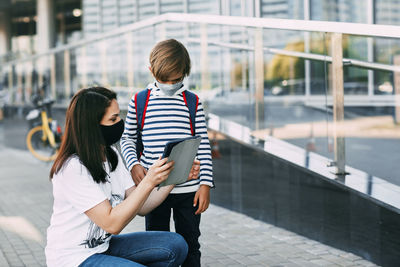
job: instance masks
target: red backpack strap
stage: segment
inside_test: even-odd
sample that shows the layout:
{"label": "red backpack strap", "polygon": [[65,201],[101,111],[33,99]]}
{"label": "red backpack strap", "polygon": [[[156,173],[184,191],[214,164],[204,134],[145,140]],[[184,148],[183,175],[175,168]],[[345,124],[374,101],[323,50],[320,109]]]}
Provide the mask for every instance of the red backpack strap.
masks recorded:
{"label": "red backpack strap", "polygon": [[190,118],[189,116],[190,122],[191,132],[194,137],[196,133],[195,132],[196,129],[195,124],[196,118],[196,114],[198,107],[199,99],[197,95],[187,90],[182,93],[184,101],[189,110]]}

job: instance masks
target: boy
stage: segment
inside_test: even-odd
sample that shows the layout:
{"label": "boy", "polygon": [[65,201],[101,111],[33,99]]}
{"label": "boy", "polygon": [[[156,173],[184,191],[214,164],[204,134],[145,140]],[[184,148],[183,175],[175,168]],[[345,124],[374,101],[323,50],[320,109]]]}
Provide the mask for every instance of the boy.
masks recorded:
{"label": "boy", "polygon": [[[145,113],[142,134],[143,151],[139,161],[136,156],[138,124],[137,126],[135,95],[133,96],[129,104],[124,133],[121,139],[121,149],[128,168],[131,172],[134,181],[137,185],[145,175],[147,170],[162,154],[165,144],[171,140],[192,136],[189,109],[186,105],[184,96],[186,89],[183,84],[183,79],[190,74],[190,57],[185,47],[179,42],[173,39],[158,42],[152,50],[150,56],[150,70],[156,80],[146,88],[151,90]],[[199,101],[195,118],[195,135],[201,136],[201,143],[197,155],[200,165],[200,174],[198,179],[189,181],[176,186],[164,202],[146,217],[146,231],[170,231],[170,217],[172,208],[176,232],[182,235],[189,246],[188,256],[182,266],[200,266],[200,245],[198,241],[200,234],[200,214],[208,208],[210,199],[209,194],[210,187],[213,187],[211,151],[207,133],[204,111],[201,103]]]}

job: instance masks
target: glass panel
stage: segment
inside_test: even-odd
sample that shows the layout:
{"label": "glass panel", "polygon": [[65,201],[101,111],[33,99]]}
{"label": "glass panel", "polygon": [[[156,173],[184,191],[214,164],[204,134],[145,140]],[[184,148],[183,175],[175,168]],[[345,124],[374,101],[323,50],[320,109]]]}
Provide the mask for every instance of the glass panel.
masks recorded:
{"label": "glass panel", "polygon": [[[328,86],[326,78],[329,70],[328,67],[329,66],[322,61],[315,61],[313,59],[310,63],[310,91],[311,95],[326,95],[328,88]],[[310,38],[310,43],[309,45],[310,49],[310,53],[326,56],[328,56],[329,50],[329,43],[327,39],[325,34],[319,33],[311,33]]]}
{"label": "glass panel", "polygon": [[381,79],[388,79],[380,85],[377,90],[380,93],[368,99],[359,97],[355,100],[349,97],[345,98],[345,121],[343,127],[346,139],[346,164],[365,172],[369,175],[378,177],[399,185],[400,185],[400,176],[397,168],[393,167],[398,165],[398,151],[400,151],[400,126],[396,122],[395,114],[397,109],[395,101],[393,79],[393,73],[381,71],[376,71],[375,74]]}
{"label": "glass panel", "polygon": [[[374,38],[374,51],[375,61],[379,63],[387,64],[391,65],[393,64],[400,65],[400,63],[398,59],[400,55],[400,40],[384,38]],[[378,71],[374,71],[374,93],[381,95],[393,94],[394,90],[393,81],[394,77],[392,72]]]}
{"label": "glass panel", "polygon": [[126,72],[127,74],[126,63],[126,59],[127,49],[126,40],[121,36],[111,38],[106,41],[106,52],[107,78],[108,86],[115,87],[127,86]]}
{"label": "glass panel", "polygon": [[284,1],[266,0],[261,0],[260,7],[261,17],[270,18],[293,19],[302,19],[304,16],[303,7],[304,5],[303,0]]}
{"label": "glass panel", "polygon": [[[81,67],[86,69],[87,77],[87,86],[94,85],[100,85],[101,83],[101,66],[100,47],[99,42],[97,43],[90,44],[85,46],[86,50],[85,53],[86,57],[85,61],[86,65]],[[79,67],[78,70],[81,72],[85,71]]]}
{"label": "glass panel", "polygon": [[201,0],[203,1],[195,0],[187,0],[188,6],[188,13],[201,14],[219,14],[219,1],[209,0]]}
{"label": "glass panel", "polygon": [[379,24],[388,25],[400,25],[400,19],[398,15],[400,11],[400,2],[396,1],[380,0],[379,1],[375,1],[375,23]]}
{"label": "glass panel", "polygon": [[[276,53],[265,53],[265,86],[266,94],[271,96],[286,95],[305,95],[305,60],[298,57],[275,54]],[[270,48],[274,48],[297,52],[304,52],[305,46],[303,33],[296,31],[264,30],[264,46]]]}
{"label": "glass panel", "polygon": [[[368,95],[368,70],[350,66],[344,69],[344,93],[347,95]],[[351,36],[347,35],[343,35],[343,57],[357,60],[368,61],[368,42],[367,38],[363,37]]]}
{"label": "glass panel", "polygon": [[[261,139],[274,138],[280,139],[304,149],[304,153],[316,153],[331,159],[333,156],[332,142],[328,126],[332,116],[331,111],[327,109],[327,99],[329,92],[325,86],[328,78],[324,69],[328,67],[326,62],[316,61],[311,61],[311,66],[319,66],[319,75],[311,75],[311,90],[314,91],[317,87],[322,97],[317,98],[310,102],[305,98],[300,97],[305,95],[305,71],[304,73],[305,60],[300,58],[277,55],[267,55],[267,68],[266,72],[273,73],[266,75],[270,89],[265,89],[269,92],[265,98],[265,119],[264,128],[255,132],[255,135]],[[284,50],[297,51],[302,52],[304,42],[301,39],[297,41],[288,42],[285,46]],[[321,36],[323,41],[326,37]]]}
{"label": "glass panel", "polygon": [[[344,124],[346,140],[346,164],[362,171],[371,176],[376,176],[395,184],[400,185],[400,175],[390,166],[395,166],[397,152],[399,148],[400,129],[398,125],[398,119],[400,116],[396,116],[398,109],[395,101],[396,87],[396,81],[400,81],[394,72],[378,70],[369,71],[372,74],[368,80],[368,70],[347,66],[344,68],[345,90],[349,91],[348,87],[346,88],[348,81],[354,79],[354,73],[363,74],[363,79],[356,82],[359,86],[365,88],[364,93],[370,87],[370,96],[367,98],[360,96],[356,98],[349,96],[345,97],[345,120]],[[400,63],[399,57],[400,53],[400,45],[399,40],[379,38],[371,38],[371,42],[374,46],[372,55],[375,62],[391,65]]]}
{"label": "glass panel", "polygon": [[367,1],[351,0],[342,1],[320,0],[310,0],[311,14],[311,20],[331,21],[346,22],[367,23],[367,15],[366,17],[367,9]]}

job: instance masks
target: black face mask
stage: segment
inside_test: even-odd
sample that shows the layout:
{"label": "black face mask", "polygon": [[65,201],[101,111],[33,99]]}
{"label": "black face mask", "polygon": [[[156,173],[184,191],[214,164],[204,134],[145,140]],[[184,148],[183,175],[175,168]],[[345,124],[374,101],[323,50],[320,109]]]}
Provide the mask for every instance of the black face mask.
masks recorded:
{"label": "black face mask", "polygon": [[121,120],[116,123],[112,125],[104,126],[106,125],[100,125],[101,131],[103,135],[106,145],[109,146],[117,142],[121,137],[123,133],[124,129],[124,122],[122,118]]}

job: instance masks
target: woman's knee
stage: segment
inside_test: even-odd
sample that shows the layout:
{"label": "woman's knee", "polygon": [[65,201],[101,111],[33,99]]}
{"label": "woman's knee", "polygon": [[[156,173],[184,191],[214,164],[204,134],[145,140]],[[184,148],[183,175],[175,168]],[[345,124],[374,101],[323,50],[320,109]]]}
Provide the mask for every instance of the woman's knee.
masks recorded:
{"label": "woman's knee", "polygon": [[175,257],[174,261],[179,265],[183,263],[186,258],[188,251],[188,246],[184,238],[180,235],[176,233],[170,233],[171,235],[169,238],[169,243],[171,247],[169,248],[174,251]]}

